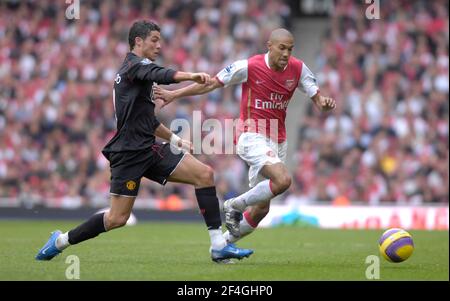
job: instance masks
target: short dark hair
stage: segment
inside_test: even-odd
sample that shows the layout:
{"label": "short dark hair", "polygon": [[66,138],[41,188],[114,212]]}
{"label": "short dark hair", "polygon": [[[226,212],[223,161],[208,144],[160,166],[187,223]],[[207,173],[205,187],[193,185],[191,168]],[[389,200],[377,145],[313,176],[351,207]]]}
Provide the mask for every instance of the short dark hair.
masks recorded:
{"label": "short dark hair", "polygon": [[134,23],[130,29],[128,38],[130,49],[132,51],[135,45],[135,38],[138,37],[144,39],[149,35],[151,31],[156,31],[160,32],[160,27],[155,23],[143,20]]}

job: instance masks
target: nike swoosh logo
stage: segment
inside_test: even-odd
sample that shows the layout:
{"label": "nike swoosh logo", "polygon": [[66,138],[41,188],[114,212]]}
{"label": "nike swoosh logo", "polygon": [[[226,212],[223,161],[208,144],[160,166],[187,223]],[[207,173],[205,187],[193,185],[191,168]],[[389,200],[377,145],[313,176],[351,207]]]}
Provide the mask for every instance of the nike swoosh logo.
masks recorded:
{"label": "nike swoosh logo", "polygon": [[43,252],[41,253],[45,255],[47,250],[51,247],[48,247],[46,248],[42,251]]}
{"label": "nike swoosh logo", "polygon": [[238,255],[239,254],[239,250],[230,250],[231,253]]}

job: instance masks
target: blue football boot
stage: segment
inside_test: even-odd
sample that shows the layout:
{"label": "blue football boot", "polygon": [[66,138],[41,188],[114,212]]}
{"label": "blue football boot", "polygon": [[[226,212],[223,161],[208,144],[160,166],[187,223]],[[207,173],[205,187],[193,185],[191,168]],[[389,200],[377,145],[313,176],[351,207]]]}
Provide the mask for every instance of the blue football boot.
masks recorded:
{"label": "blue football boot", "polygon": [[63,233],[59,230],[53,231],[49,239],[45,245],[40,249],[38,253],[35,257],[36,260],[50,260],[54,257],[58,255],[62,252],[56,246],[56,240],[61,233]]}
{"label": "blue football boot", "polygon": [[211,257],[214,262],[219,263],[232,263],[231,259],[236,259],[241,260],[242,258],[249,257],[254,251],[250,249],[244,249],[238,248],[233,244],[230,243],[220,250],[211,250]]}

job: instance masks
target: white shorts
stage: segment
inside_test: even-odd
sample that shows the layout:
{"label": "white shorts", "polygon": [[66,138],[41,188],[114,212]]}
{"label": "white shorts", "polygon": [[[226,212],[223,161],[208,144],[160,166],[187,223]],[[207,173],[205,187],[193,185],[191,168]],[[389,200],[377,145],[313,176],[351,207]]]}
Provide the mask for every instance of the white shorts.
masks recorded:
{"label": "white shorts", "polygon": [[266,165],[278,163],[286,163],[287,147],[287,141],[279,144],[261,134],[249,132],[245,132],[240,135],[237,145],[237,153],[249,166],[249,186],[254,187],[260,182],[267,179],[260,174],[261,169]]}

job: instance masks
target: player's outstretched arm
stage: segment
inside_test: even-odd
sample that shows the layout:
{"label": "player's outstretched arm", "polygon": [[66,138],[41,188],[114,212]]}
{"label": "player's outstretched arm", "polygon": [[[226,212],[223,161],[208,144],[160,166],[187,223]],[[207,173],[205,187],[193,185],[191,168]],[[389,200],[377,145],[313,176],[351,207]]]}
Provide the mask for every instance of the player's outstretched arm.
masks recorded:
{"label": "player's outstretched arm", "polygon": [[177,71],[174,76],[174,80],[178,82],[185,81],[193,81],[200,84],[209,84],[211,81],[210,75],[206,73],[195,73],[187,72]]}
{"label": "player's outstretched arm", "polygon": [[193,81],[202,84],[206,84],[210,83],[211,79],[209,74],[205,73],[195,73],[189,72],[177,71],[159,66],[151,62],[147,59],[144,59],[130,68],[128,76],[132,79],[136,78],[137,79],[147,81],[152,81],[161,84],[170,84],[185,81]]}
{"label": "player's outstretched arm", "polygon": [[312,100],[317,107],[322,111],[328,111],[332,110],[336,108],[336,103],[334,99],[330,97],[321,96],[319,93],[316,93],[315,95],[311,97]]}
{"label": "player's outstretched arm", "polygon": [[155,98],[163,99],[164,103],[162,106],[163,107],[175,100],[184,97],[204,94],[212,91],[223,86],[217,78],[213,78],[209,84],[200,84],[196,83],[180,89],[171,91],[170,90],[166,90],[158,86],[154,87],[154,94]]}

